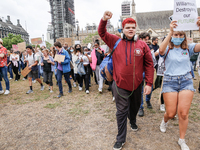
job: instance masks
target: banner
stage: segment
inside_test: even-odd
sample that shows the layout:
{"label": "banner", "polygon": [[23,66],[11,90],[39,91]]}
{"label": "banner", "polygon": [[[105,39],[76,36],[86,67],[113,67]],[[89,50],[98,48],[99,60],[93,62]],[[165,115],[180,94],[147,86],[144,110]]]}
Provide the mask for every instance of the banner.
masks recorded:
{"label": "banner", "polygon": [[54,60],[55,61],[60,62],[64,62],[65,58],[65,55],[60,55],[56,54]]}
{"label": "banner", "polygon": [[42,43],[42,41],[43,43],[42,38],[32,38],[31,40],[31,44],[36,45],[38,45]]}
{"label": "banner", "polygon": [[18,46],[16,45],[12,45],[13,52],[14,51],[18,51]]}
{"label": "banner", "polygon": [[60,39],[56,39],[56,41],[60,42],[63,47],[64,43],[67,43],[69,45],[67,46],[72,46],[73,44],[72,43],[72,39],[70,38],[58,38]]}
{"label": "banner", "polygon": [[198,13],[197,11],[196,0],[174,0],[174,7],[173,20],[176,21],[178,26],[175,29],[174,27],[174,31],[178,31],[195,30],[199,30],[199,28],[196,23],[197,23]]}
{"label": "banner", "polygon": [[26,49],[26,43],[24,42],[20,43],[18,43],[17,47],[18,45],[18,50],[21,51],[27,50]]}

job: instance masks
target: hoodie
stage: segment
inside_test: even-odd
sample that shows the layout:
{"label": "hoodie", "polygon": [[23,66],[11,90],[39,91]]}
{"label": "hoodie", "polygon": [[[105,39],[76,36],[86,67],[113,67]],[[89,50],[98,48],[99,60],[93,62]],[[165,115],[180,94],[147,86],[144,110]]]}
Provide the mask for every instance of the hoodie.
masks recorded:
{"label": "hoodie", "polygon": [[[143,70],[145,73],[145,79],[146,85],[151,86],[153,85],[154,69],[153,62],[150,50],[146,43],[140,40],[134,41],[129,41],[125,39],[122,39],[119,43],[112,56],[113,62],[113,78],[119,88],[121,88],[130,91],[136,90],[143,80]],[[113,35],[107,32],[106,27],[107,21],[105,21],[101,20],[99,25],[98,32],[103,41],[104,41],[112,50],[114,46],[119,37],[115,35]]]}

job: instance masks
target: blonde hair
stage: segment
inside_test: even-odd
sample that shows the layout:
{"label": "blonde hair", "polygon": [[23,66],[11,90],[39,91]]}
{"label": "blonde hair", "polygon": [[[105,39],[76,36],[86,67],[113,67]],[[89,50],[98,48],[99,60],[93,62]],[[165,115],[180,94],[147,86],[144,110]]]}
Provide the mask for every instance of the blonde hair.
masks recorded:
{"label": "blonde hair", "polygon": [[[179,34],[180,34],[184,35],[185,39],[184,40],[181,44],[180,47],[183,49],[188,49],[187,39],[186,34],[184,31],[174,31],[177,32]],[[169,48],[172,49],[174,48],[174,45],[172,41],[171,43],[171,39],[169,43]]]}
{"label": "blonde hair", "polygon": [[47,52],[47,55],[49,55],[49,50],[47,49],[45,49],[41,51],[43,52],[41,53],[46,52]]}

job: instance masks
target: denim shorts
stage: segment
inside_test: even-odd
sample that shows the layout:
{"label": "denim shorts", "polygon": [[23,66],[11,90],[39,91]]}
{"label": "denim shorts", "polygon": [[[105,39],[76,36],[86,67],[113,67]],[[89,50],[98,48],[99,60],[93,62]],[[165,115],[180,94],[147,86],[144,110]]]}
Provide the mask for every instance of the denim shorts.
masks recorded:
{"label": "denim shorts", "polygon": [[195,91],[195,90],[193,86],[193,84],[192,75],[189,73],[185,74],[187,75],[174,76],[164,75],[163,82],[163,88],[161,93],[177,92],[181,92],[183,90],[188,90],[196,92]]}

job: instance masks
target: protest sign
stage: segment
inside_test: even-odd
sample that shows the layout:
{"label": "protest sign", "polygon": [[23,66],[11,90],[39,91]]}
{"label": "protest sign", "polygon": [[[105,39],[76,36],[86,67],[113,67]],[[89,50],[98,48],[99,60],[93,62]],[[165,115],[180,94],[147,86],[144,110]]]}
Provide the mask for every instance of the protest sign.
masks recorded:
{"label": "protest sign", "polygon": [[165,66],[164,62],[164,58],[159,56],[158,64],[157,75],[158,76],[163,76],[164,74]]}
{"label": "protest sign", "polygon": [[28,66],[24,68],[21,72],[22,76],[25,76],[23,77],[27,76],[30,71],[31,71]]}
{"label": "protest sign", "polygon": [[78,44],[80,44],[80,41],[75,41],[75,45]]}
{"label": "protest sign", "polygon": [[33,38],[32,37],[31,42],[33,45],[38,45],[42,43],[42,41],[43,43],[42,38]]}
{"label": "protest sign", "polygon": [[72,39],[70,38],[59,38],[55,40],[59,42],[60,42],[63,47],[64,43],[67,43],[69,45],[67,46],[72,46]]}
{"label": "protest sign", "polygon": [[56,54],[54,60],[55,61],[60,62],[64,62],[65,58],[65,55],[60,55]]}
{"label": "protest sign", "polygon": [[174,27],[174,31],[178,31],[195,30],[199,30],[199,29],[196,23],[197,23],[198,13],[197,11],[196,0],[174,0],[174,7],[173,20],[176,21],[178,26],[175,29]]}
{"label": "protest sign", "polygon": [[153,60],[154,68],[157,64],[157,61],[156,60],[154,51],[152,49],[151,53]]}
{"label": "protest sign", "polygon": [[27,50],[26,49],[26,43],[24,42],[20,43],[18,43],[17,47],[18,45],[18,50],[21,51]]}
{"label": "protest sign", "polygon": [[41,49],[42,46],[46,47],[46,42],[44,40],[40,45],[39,43]]}
{"label": "protest sign", "polygon": [[14,51],[18,51],[18,46],[16,45],[12,45],[13,52]]}
{"label": "protest sign", "polygon": [[91,49],[91,45],[92,47],[91,43],[88,43],[87,48]]}

